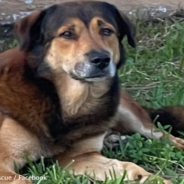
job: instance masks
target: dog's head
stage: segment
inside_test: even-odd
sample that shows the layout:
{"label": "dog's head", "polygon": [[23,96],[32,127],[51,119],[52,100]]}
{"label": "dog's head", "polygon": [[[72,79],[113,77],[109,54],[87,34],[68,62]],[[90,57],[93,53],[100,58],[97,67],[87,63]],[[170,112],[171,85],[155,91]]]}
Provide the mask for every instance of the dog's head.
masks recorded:
{"label": "dog's head", "polygon": [[77,80],[87,81],[88,82],[101,81],[115,76],[117,69],[124,61],[121,42],[124,37],[127,36],[128,42],[133,48],[135,46],[134,37],[135,31],[133,26],[126,16],[117,10],[113,5],[103,2],[90,2],[71,2],[53,6],[42,11],[38,11],[19,21],[15,26],[15,32],[20,44],[20,49],[23,51],[27,51],[35,54],[35,57],[42,57],[38,62],[33,64],[39,76],[47,78],[54,75],[66,74]]}

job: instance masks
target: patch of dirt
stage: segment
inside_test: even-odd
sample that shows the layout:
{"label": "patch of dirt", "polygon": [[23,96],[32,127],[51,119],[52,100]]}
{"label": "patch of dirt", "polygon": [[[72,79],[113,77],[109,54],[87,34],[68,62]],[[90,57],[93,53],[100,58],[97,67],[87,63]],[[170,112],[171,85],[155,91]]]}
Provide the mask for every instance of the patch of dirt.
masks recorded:
{"label": "patch of dirt", "polygon": [[[74,0],[0,0],[0,24],[6,23],[5,24],[13,22],[21,17],[26,15],[30,12],[36,9],[41,8],[47,7],[53,4],[55,4],[68,1],[76,1]],[[133,9],[137,9],[139,7],[156,7],[156,8],[160,7],[164,7],[168,8],[163,10],[163,11],[168,10],[166,11],[173,9],[178,9],[178,8],[180,4],[180,7],[184,8],[184,4],[183,0],[153,0],[104,0],[115,5],[120,9],[126,12]],[[84,4],[85,2],[85,0],[84,0]]]}

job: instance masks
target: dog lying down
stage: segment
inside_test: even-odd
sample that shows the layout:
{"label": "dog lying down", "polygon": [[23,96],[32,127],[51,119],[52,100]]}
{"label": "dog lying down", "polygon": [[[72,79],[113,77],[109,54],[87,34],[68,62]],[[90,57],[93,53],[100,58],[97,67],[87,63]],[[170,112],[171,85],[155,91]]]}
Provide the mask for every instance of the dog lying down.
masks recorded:
{"label": "dog lying down", "polygon": [[[25,154],[33,161],[37,160],[42,156],[47,157],[56,158],[62,167],[68,164],[72,160],[76,160],[68,169],[78,175],[86,173],[91,177],[95,177],[99,180],[104,180],[106,176],[111,177],[109,170],[113,169],[117,177],[127,171],[127,179],[132,180],[139,180],[142,184],[151,174],[133,163],[129,162],[123,162],[113,159],[106,158],[100,154],[103,144],[104,137],[109,130],[117,130],[120,132],[138,132],[147,137],[155,139],[159,139],[165,136],[163,132],[154,131],[156,128],[151,122],[150,118],[146,111],[141,107],[124,92],[120,92],[119,82],[117,71],[125,61],[123,46],[120,42],[127,36],[128,43],[135,48],[135,40],[134,42],[135,31],[134,27],[125,15],[116,9],[113,5],[103,2],[85,1],[87,2],[70,2],[52,6],[44,10],[39,10],[24,18],[15,24],[15,34],[19,42],[19,47],[14,48],[0,54],[0,118],[1,122],[0,137],[0,176],[7,176],[11,179],[7,181],[0,181],[1,184],[27,184],[33,182],[25,180],[19,180],[18,174],[15,173],[15,163],[18,168],[23,167],[26,163]],[[178,148],[184,148],[184,140],[170,135],[171,140]],[[165,184],[172,182],[165,180]]]}

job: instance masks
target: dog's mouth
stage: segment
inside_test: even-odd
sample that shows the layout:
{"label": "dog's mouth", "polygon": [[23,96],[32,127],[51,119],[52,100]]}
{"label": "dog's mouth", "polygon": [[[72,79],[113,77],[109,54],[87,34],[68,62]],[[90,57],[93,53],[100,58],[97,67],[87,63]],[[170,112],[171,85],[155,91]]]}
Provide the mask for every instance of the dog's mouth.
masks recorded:
{"label": "dog's mouth", "polygon": [[70,71],[70,76],[75,79],[78,80],[89,82],[99,82],[103,81],[108,80],[114,77],[116,72],[116,67],[114,63],[112,62],[111,62],[108,67],[102,69],[98,67],[91,65],[88,63],[86,64],[82,63],[78,63],[75,67],[75,68],[71,73]]}
{"label": "dog's mouth", "polygon": [[84,77],[77,76],[77,75],[71,72],[70,75],[73,79],[78,80],[85,82],[100,82],[110,79],[111,78],[113,78],[105,75],[100,74],[102,75],[96,75],[92,76]]}
{"label": "dog's mouth", "polygon": [[97,77],[85,78],[85,81],[90,82],[99,82],[104,81],[110,78],[107,77],[105,76],[103,77]]}

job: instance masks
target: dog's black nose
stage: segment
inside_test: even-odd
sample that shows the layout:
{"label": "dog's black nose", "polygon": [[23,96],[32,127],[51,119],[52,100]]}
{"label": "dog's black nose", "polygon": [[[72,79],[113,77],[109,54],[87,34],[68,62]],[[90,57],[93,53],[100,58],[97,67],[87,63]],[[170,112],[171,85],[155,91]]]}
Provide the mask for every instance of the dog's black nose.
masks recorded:
{"label": "dog's black nose", "polygon": [[98,51],[91,51],[91,52],[86,55],[90,58],[89,59],[90,63],[95,66],[101,69],[103,69],[107,67],[109,65],[110,61],[110,57],[108,52],[106,51],[100,51],[102,52]]}
{"label": "dog's black nose", "polygon": [[94,65],[102,69],[108,66],[110,62],[110,58],[108,57],[96,57],[98,58],[93,58],[90,62]]}

